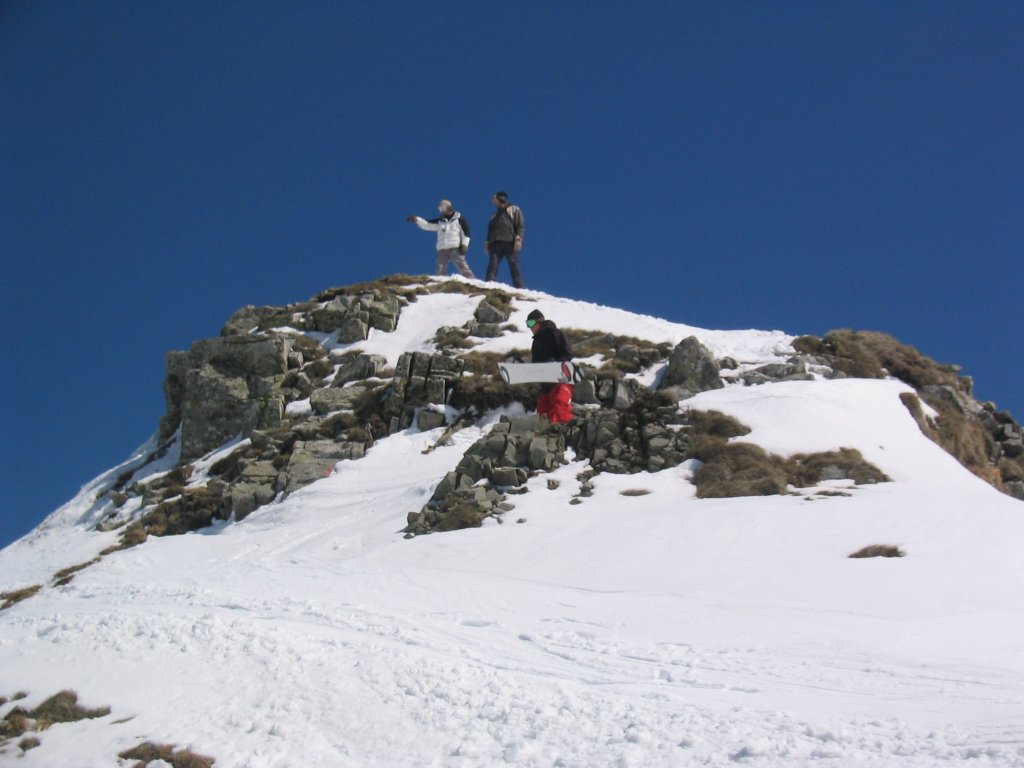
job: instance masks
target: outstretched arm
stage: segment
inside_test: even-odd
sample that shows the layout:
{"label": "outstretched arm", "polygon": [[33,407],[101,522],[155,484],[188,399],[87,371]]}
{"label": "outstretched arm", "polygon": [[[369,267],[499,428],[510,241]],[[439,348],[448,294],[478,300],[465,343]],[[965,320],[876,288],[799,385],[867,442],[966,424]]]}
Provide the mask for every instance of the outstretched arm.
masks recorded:
{"label": "outstretched arm", "polygon": [[405,220],[416,224],[420,229],[428,231],[437,231],[438,228],[436,220],[426,220],[418,216],[410,216]]}

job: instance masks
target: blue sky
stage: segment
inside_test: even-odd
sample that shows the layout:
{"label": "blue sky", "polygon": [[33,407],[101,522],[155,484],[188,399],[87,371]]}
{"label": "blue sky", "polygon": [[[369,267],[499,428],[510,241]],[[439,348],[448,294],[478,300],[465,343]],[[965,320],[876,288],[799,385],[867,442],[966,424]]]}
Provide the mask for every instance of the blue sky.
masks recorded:
{"label": "blue sky", "polygon": [[[423,273],[432,270],[431,238],[403,220],[409,214],[431,215],[440,197],[450,198],[482,234],[496,189],[506,189],[527,216],[522,268],[529,287],[711,328],[759,328],[820,335],[836,327],[885,331],[941,361],[959,363],[976,381],[975,393],[1024,418],[1024,361],[1019,318],[1024,277],[1024,56],[1024,4],[1007,2],[518,2],[512,5],[448,2],[82,2],[9,0],[0,6],[0,213],[3,328],[3,465],[8,479],[0,512],[0,545],[26,532],[91,478],[124,459],[155,430],[163,409],[164,353],[216,333],[238,306],[301,301],[326,288],[398,272]],[[478,240],[468,259],[478,274],[485,266]]]}

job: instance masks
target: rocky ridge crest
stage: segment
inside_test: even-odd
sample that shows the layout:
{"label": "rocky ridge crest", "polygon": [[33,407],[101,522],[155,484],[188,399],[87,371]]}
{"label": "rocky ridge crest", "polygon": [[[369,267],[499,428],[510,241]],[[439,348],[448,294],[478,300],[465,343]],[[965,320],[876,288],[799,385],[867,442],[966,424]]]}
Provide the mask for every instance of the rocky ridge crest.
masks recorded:
{"label": "rocky ridge crest", "polygon": [[[306,302],[284,306],[244,307],[230,316],[219,337],[195,342],[189,350],[168,353],[164,391],[168,409],[160,424],[161,452],[181,450],[173,470],[136,480],[137,472],[127,472],[104,495],[103,529],[121,529],[121,548],[141,542],[149,535],[168,535],[204,527],[219,519],[238,519],[330,473],[338,460],[359,460],[374,443],[402,430],[447,428],[436,443],[443,444],[451,432],[481,419],[489,410],[520,401],[529,412],[535,406],[536,388],[505,386],[496,374],[494,354],[473,351],[480,341],[506,334],[516,292],[473,283],[396,275],[371,283],[331,289]],[[440,480],[428,505],[395,520],[410,535],[479,525],[486,516],[502,519],[529,477],[565,462],[567,449],[591,463],[574,502],[585,500],[593,473],[657,471],[696,459],[698,495],[769,494],[844,476],[861,483],[888,479],[858,456],[822,455],[785,460],[728,439],[745,433],[744,426],[679,407],[693,393],[729,385],[754,386],[771,382],[821,378],[894,376],[912,385],[917,393],[904,400],[924,431],[978,475],[1005,492],[1024,500],[1024,441],[1020,426],[1009,413],[973,399],[970,380],[884,335],[846,331],[796,339],[788,361],[753,365],[716,357],[693,336],[672,345],[566,328],[579,356],[598,361],[575,391],[579,417],[569,425],[551,425],[538,416],[506,417],[466,451],[456,468]],[[391,370],[382,356],[345,348],[368,337],[372,328],[388,334],[400,327],[403,309],[428,293],[459,293],[475,305],[472,320],[460,327],[438,327],[432,352],[406,352]],[[629,375],[659,369],[656,386],[645,386]],[[716,480],[701,487],[701,476]]]}

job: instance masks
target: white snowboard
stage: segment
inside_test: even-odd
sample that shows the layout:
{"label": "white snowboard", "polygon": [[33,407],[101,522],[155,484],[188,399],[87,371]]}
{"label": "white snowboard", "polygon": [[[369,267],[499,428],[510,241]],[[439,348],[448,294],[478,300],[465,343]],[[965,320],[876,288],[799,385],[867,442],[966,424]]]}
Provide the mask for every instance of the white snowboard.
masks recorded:
{"label": "white snowboard", "polygon": [[550,362],[546,363],[498,363],[498,368],[503,380],[509,384],[515,384],[539,382],[548,383],[579,383],[583,378],[583,370],[571,362]]}

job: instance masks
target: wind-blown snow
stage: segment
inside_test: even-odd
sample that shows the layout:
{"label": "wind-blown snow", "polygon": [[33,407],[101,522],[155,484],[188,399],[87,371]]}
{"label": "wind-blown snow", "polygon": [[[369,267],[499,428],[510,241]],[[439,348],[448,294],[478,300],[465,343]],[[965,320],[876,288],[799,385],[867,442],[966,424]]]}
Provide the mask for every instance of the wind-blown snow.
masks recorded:
{"label": "wind-blown snow", "polygon": [[[851,766],[1024,765],[1024,556],[1024,504],[992,490],[925,438],[900,402],[898,381],[842,380],[734,387],[702,394],[683,405],[731,413],[753,429],[744,439],[783,454],[854,446],[895,482],[845,490],[850,496],[697,500],[687,465],[654,474],[596,476],[594,496],[571,505],[584,464],[574,462],[532,480],[503,525],[404,540],[399,531],[489,422],[456,434],[453,445],[422,454],[440,433],[402,433],[377,443],[363,460],[340,462],[334,474],[236,523],[157,540],[105,558],[64,585],[0,612],[0,697],[26,690],[28,708],[61,689],[75,688],[85,706],[111,706],[110,716],[45,730],[40,746],[25,753],[9,744],[0,765],[111,767],[118,752],[148,739],[215,756],[218,767],[323,766]],[[705,331],[528,291],[511,321],[538,305],[562,325],[675,342],[693,333],[717,352],[748,362],[783,357],[790,338],[781,333]],[[86,559],[114,541],[114,535],[89,532],[91,501],[103,479],[31,535],[0,552],[0,590],[41,582],[62,566]],[[468,320],[476,301],[442,293],[406,307],[396,334],[375,334],[361,347],[392,359],[405,349],[427,349],[435,328]],[[876,542],[901,546],[904,559],[851,560],[847,554]],[[492,349],[529,347],[525,333],[488,342]]]}

